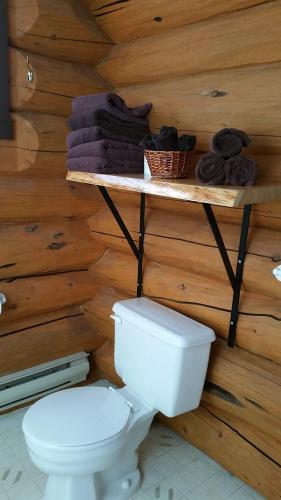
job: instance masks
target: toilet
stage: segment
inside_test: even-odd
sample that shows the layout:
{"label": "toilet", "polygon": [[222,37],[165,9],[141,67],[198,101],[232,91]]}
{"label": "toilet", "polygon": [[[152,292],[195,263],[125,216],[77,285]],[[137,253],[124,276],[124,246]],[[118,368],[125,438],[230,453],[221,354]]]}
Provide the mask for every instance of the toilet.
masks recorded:
{"label": "toilet", "polygon": [[138,467],[138,447],[147,435],[155,414],[160,411],[169,418],[198,408],[201,397],[207,369],[211,343],[216,339],[213,330],[185,316],[146,298],[137,298],[118,302],[114,305],[112,317],[115,322],[115,368],[126,386],[120,389],[92,386],[66,389],[47,396],[37,402],[26,412],[23,422],[23,431],[30,456],[35,465],[48,476],[44,500],[126,500],[133,496],[141,485],[141,476]]}

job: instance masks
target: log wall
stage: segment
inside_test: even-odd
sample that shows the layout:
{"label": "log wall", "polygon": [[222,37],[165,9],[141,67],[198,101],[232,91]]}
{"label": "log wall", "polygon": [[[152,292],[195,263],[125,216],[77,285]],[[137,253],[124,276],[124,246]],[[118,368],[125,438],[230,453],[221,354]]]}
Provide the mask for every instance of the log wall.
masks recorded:
{"label": "log wall", "polygon": [[[8,4],[11,106],[14,129],[14,140],[1,140],[0,187],[1,208],[0,213],[0,290],[7,295],[7,303],[0,319],[0,370],[2,374],[22,369],[82,350],[89,352],[104,344],[104,338],[99,337],[81,309],[81,305],[97,292],[98,288],[87,268],[101,257],[106,249],[101,242],[93,242],[86,219],[102,208],[101,200],[86,186],[79,186],[66,183],[65,174],[66,137],[68,130],[66,119],[71,110],[71,100],[74,96],[107,90],[112,87],[97,74],[94,66],[110,51],[114,44],[98,26],[80,1],[64,0],[57,1],[47,0],[10,0]],[[28,64],[33,73],[33,79],[30,83],[27,78]]]}
{"label": "log wall", "polygon": [[[126,242],[95,188],[70,184],[64,181],[66,118],[72,96],[114,88],[132,105],[152,100],[154,106],[151,115],[152,126],[156,131],[163,124],[176,125],[182,133],[194,132],[199,139],[193,167],[199,155],[209,150],[212,135],[220,128],[229,126],[244,129],[251,135],[252,145],[247,152],[259,162],[259,184],[281,182],[280,22],[281,1],[235,0],[175,0],[111,2],[92,0],[55,2],[58,13],[54,19],[54,2],[49,0],[27,0],[23,9],[21,0],[10,0],[11,105],[14,114],[15,136],[14,141],[0,141],[2,152],[0,191],[2,198],[0,236],[3,259],[0,264],[1,288],[8,296],[8,304],[0,320],[2,373],[83,349],[92,352],[95,369],[120,385],[113,363],[114,330],[109,315],[114,301],[135,295],[137,266]],[[202,208],[197,204],[147,197],[144,273],[144,294],[213,327],[217,334],[200,409],[164,422],[270,499],[281,499],[280,448],[280,371],[281,352],[280,329],[280,283],[272,277],[272,269],[281,262],[281,219],[280,202],[256,205],[252,216],[237,335],[237,346],[232,350],[226,346],[231,296],[228,280]],[[232,263],[237,257],[241,210],[217,207],[215,211]],[[133,236],[137,242],[139,195],[111,192]],[[26,82],[26,55],[35,73],[34,82]]]}

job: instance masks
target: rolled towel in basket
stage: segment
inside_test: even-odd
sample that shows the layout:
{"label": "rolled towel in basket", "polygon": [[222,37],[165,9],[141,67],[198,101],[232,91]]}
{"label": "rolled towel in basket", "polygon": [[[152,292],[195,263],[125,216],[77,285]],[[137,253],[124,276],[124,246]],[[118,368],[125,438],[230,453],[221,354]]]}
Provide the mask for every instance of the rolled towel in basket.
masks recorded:
{"label": "rolled towel in basket", "polygon": [[226,164],[226,184],[230,185],[245,186],[249,186],[254,184],[256,179],[257,171],[257,166],[255,161],[244,156],[240,155],[236,155],[236,156],[229,158]]}
{"label": "rolled towel in basket", "polygon": [[142,140],[140,143],[140,147],[142,147],[142,149],[152,150],[156,150],[156,145],[155,140],[156,134],[147,134]]}
{"label": "rolled towel in basket", "polygon": [[228,158],[239,154],[242,148],[249,145],[251,141],[247,134],[243,131],[233,128],[224,128],[215,134],[212,140],[212,147],[213,151],[224,158]]}
{"label": "rolled towel in basket", "polygon": [[195,135],[182,135],[179,137],[178,144],[178,149],[181,151],[192,151],[194,148],[196,144],[197,140]]}
{"label": "rolled towel in basket", "polygon": [[160,128],[160,132],[159,134],[154,136],[153,139],[155,143],[156,149],[156,150],[161,151],[174,151],[178,150],[178,133],[176,128],[174,127],[163,126]]}
{"label": "rolled towel in basket", "polygon": [[146,135],[140,144],[143,147],[148,150],[163,151],[175,151],[179,150],[178,141],[178,133],[176,127],[161,126],[159,135],[154,133]]}
{"label": "rolled towel in basket", "polygon": [[96,141],[88,142],[87,143],[78,145],[68,150],[68,158],[78,158],[94,156],[105,158],[111,160],[132,160],[143,161],[143,149],[139,146],[132,144],[118,141],[106,140],[100,140]]}
{"label": "rolled towel in basket", "polygon": [[139,135],[135,136],[128,136],[121,134],[115,133],[111,131],[104,128],[98,127],[91,127],[87,128],[83,128],[69,133],[67,137],[67,144],[68,148],[72,148],[77,145],[100,140],[107,139],[114,140],[126,143],[130,143],[132,144],[139,145],[140,139]]}
{"label": "rolled towel in basket", "polygon": [[226,168],[224,159],[220,156],[214,153],[207,153],[201,157],[196,167],[195,172],[197,181],[202,184],[213,185],[219,185],[225,183],[226,172]]}
{"label": "rolled towel in basket", "polygon": [[98,110],[99,109],[103,109],[108,111],[118,118],[125,121],[129,119],[134,123],[142,125],[144,124],[148,125],[146,118],[152,107],[151,102],[137,107],[128,107],[123,99],[117,94],[109,92],[110,93],[103,93],[76,97],[72,101],[72,111],[75,113],[79,113]]}
{"label": "rolled towel in basket", "polygon": [[89,156],[91,157],[73,158],[66,160],[66,166],[68,170],[77,171],[96,173],[112,175],[114,174],[131,173],[142,173],[144,168],[143,158],[141,161],[132,161],[126,160],[118,161],[110,160],[105,158],[101,158],[96,156]]}

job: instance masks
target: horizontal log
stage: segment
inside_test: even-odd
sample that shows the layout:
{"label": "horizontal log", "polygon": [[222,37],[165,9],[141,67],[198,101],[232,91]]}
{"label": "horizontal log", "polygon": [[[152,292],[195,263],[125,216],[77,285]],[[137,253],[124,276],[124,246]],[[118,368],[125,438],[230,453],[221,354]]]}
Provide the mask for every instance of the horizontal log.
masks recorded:
{"label": "horizontal log", "polygon": [[0,245],[1,249],[0,264],[0,279],[14,278],[20,276],[35,275],[68,270],[85,268],[91,263],[99,259],[105,250],[104,246],[96,242],[91,239],[88,226],[86,221],[72,222],[65,221],[48,224],[44,223],[31,224],[4,224],[0,225]]}
{"label": "horizontal log", "polygon": [[[154,102],[150,117],[152,128],[158,128],[164,123],[172,124],[184,131],[198,131],[199,141],[197,147],[201,153],[210,149],[212,135],[219,129],[225,127],[235,127],[246,131],[252,135],[253,144],[249,150],[252,154],[280,155],[280,116],[281,100],[277,91],[278,83],[281,73],[281,63],[227,69],[186,76],[178,74],[173,78],[164,79],[164,73],[160,82],[140,84],[142,79],[138,79],[138,85],[131,87],[118,87],[117,91],[125,98],[129,105],[147,101]],[[223,92],[222,96],[215,98],[213,94],[215,90]],[[262,8],[272,8],[272,4],[264,4]],[[179,67],[173,62],[173,66],[179,72]],[[208,132],[200,132],[207,128]],[[141,69],[141,62],[137,61]],[[174,90],[171,95],[171,86]],[[195,58],[198,53],[194,51]],[[203,111],[198,113],[198,109]],[[245,12],[240,13],[244,16]]]}
{"label": "horizontal log", "polygon": [[61,319],[73,317],[81,315],[82,310],[80,305],[68,306],[70,307],[63,308],[37,315],[25,318],[21,318],[17,320],[11,321],[9,323],[1,324],[1,335],[14,334],[26,330],[50,323]]}
{"label": "horizontal log", "polygon": [[[11,109],[19,111],[28,111],[52,114],[57,115],[68,116],[71,111],[71,99],[76,96],[107,91],[110,87],[97,75],[93,67],[88,65],[76,64],[52,58],[30,53],[14,48],[10,48],[10,69],[11,79],[10,83],[11,93]],[[32,82],[28,82],[27,77],[28,68],[27,61],[27,57],[29,57],[29,66],[33,73],[33,78]]]}
{"label": "horizontal log", "polygon": [[[228,349],[223,342],[219,340],[213,350],[207,376],[207,382],[202,399],[203,406],[208,409],[219,418],[242,435],[264,453],[281,465],[281,431],[280,422],[281,418],[280,403],[275,395],[280,393],[281,367],[267,360],[264,365],[260,365],[258,356],[244,352],[240,348]],[[244,355],[244,359],[240,360],[240,354]],[[278,367],[279,374],[274,373]],[[225,353],[228,355],[226,360]]]}
{"label": "horizontal log", "polygon": [[[145,217],[145,236],[147,243],[150,237],[159,237],[164,245],[167,238],[172,238],[184,242],[189,242],[216,247],[215,239],[208,223],[202,207],[194,204],[188,204],[181,203],[182,211],[177,213],[169,211],[168,200],[166,206],[166,210],[147,207]],[[250,254],[268,257],[272,259],[276,259],[280,251],[280,232],[258,227],[252,227],[251,223],[248,246],[248,253]],[[88,219],[88,223],[91,230],[95,233],[99,233],[101,238],[111,235],[119,237],[124,237],[108,208],[104,208]],[[127,227],[135,240],[138,240],[139,216],[139,208],[123,202],[117,204],[118,208]],[[224,239],[225,245],[228,250],[237,251],[239,246],[240,224],[228,223],[219,220],[219,226]],[[92,235],[96,238],[98,234]],[[159,259],[161,255],[159,251]]]}
{"label": "horizontal log", "polygon": [[[268,63],[280,61],[279,45],[281,40],[279,26],[281,18],[281,2],[277,0],[275,2],[265,3],[246,9],[211,18],[204,21],[122,44],[114,48],[107,57],[100,62],[97,68],[100,75],[112,84],[120,86],[164,79],[208,71],[248,65]],[[240,31],[243,23],[244,30]],[[176,95],[175,88],[172,95]]]}
{"label": "horizontal log", "polygon": [[79,305],[92,297],[97,290],[97,285],[92,276],[88,271],[71,272],[55,275],[35,277],[16,279],[7,283],[1,282],[1,291],[7,296],[7,302],[0,318],[0,325],[24,318],[38,315],[73,305]]}
{"label": "horizontal log", "polygon": [[[146,198],[146,215],[152,210],[161,210],[168,214],[185,217],[186,220],[196,219],[196,224],[200,225],[201,220],[205,220],[202,205],[198,203],[185,203],[181,201],[147,195]],[[277,241],[279,242],[279,234],[281,227],[281,221],[280,202],[274,202],[261,205],[253,205],[250,224],[251,239],[255,233],[261,229],[271,230],[277,233]],[[243,212],[240,208],[227,208],[216,206],[212,206],[219,226],[225,225],[229,225],[233,226],[233,231],[240,231]],[[140,198],[139,193],[126,193],[126,198],[124,198],[124,192],[109,189],[109,192],[114,202],[117,206],[121,214],[126,214],[126,208],[129,206],[139,214]],[[182,228],[180,231],[180,237],[184,236]],[[206,225],[206,230],[209,234],[209,226]]]}
{"label": "horizontal log", "polygon": [[[190,250],[188,242],[183,245],[187,252],[191,252],[191,257],[187,261],[186,270],[180,245],[177,241],[174,245],[174,251],[167,249],[163,249],[164,258],[161,264],[161,259],[152,261],[146,259],[144,263],[144,293],[150,296],[160,297],[175,301],[202,304],[211,307],[230,311],[232,299],[232,291],[218,253],[216,249],[200,248],[194,247]],[[268,263],[266,259],[249,256],[248,261],[252,261],[248,276],[246,270],[248,265],[247,259],[245,266],[245,276],[241,293],[240,311],[245,314],[271,316],[280,320],[281,316],[278,282],[272,276],[272,264]],[[125,291],[134,292],[136,285],[136,274],[137,262],[132,253],[123,253],[110,249],[95,263],[91,267],[91,272],[105,284],[110,282],[113,286]],[[261,270],[260,279],[265,281],[264,287],[259,287],[259,281],[255,275],[257,266],[262,266],[265,271],[263,275]],[[150,250],[157,259],[162,246],[157,245],[156,249]],[[179,254],[180,266],[174,264],[175,256]],[[198,255],[199,265],[193,265],[194,255]],[[200,274],[200,259],[202,263],[202,271]],[[206,261],[204,264],[204,252]]]}
{"label": "horizontal log", "polygon": [[44,170],[45,172],[50,171],[60,170],[64,168],[66,146],[65,142],[68,131],[65,118],[58,116],[34,113],[24,113],[20,114],[12,114],[12,118],[14,127],[14,140],[1,140],[0,144],[1,158],[0,171],[14,172],[21,171],[34,167],[37,171]]}
{"label": "horizontal log", "polygon": [[280,499],[280,467],[244,438],[229,426],[222,422],[207,409],[202,407],[192,412],[184,414],[173,419],[168,419],[162,416],[161,421],[177,432],[190,443],[199,448],[218,462],[228,470],[264,495],[268,499],[276,500]]}
{"label": "horizontal log", "polygon": [[111,41],[98,27],[87,11],[79,1],[75,0],[61,0],[58,2],[55,0],[28,0],[23,3],[22,0],[9,0],[9,35],[11,44],[16,47],[35,53],[65,60],[94,65],[105,57],[108,53],[113,45]]}
{"label": "horizontal log", "polygon": [[[195,275],[200,288],[205,281],[207,287],[216,282],[228,296],[232,294],[226,271],[217,248],[171,239],[164,239],[148,235],[145,239],[145,257],[148,261],[174,268],[182,272],[183,281],[186,272],[191,274],[187,282],[192,286],[197,286],[192,280]],[[259,314],[254,304],[260,304],[260,312],[266,314],[271,315],[281,320],[281,311],[279,307],[280,287],[278,280],[274,279],[272,272],[274,265],[272,259],[249,254],[247,257],[244,272],[240,307],[242,312]],[[119,252],[124,252],[131,259],[131,251],[125,239],[93,232],[94,239],[103,247],[108,247]],[[233,269],[236,268],[237,252],[228,252]],[[264,301],[265,293],[268,300]]]}
{"label": "horizontal log", "polygon": [[49,175],[48,178],[29,177],[25,177],[18,175],[13,175],[1,176],[0,189],[1,207],[0,222],[29,222],[32,224],[46,220],[55,220],[56,222],[61,218],[68,220],[80,219],[89,217],[101,207],[101,199],[95,195],[94,191],[87,186],[78,186],[66,183],[64,178],[60,179],[54,178]]}
{"label": "horizontal log", "polygon": [[229,12],[252,6],[263,2],[263,0],[242,0],[230,0],[226,2],[223,0],[218,0],[214,2],[211,0],[175,0],[173,3],[168,0],[143,0],[140,2],[137,0],[132,0],[112,9],[112,2],[104,3],[104,0],[83,0],[83,2],[89,9],[92,13],[100,27],[109,35],[111,39],[118,43],[163,32],[168,30],[203,20],[225,12]]}
{"label": "horizontal log", "polygon": [[79,316],[54,321],[45,325],[41,325],[10,335],[4,337],[0,337],[0,357],[1,375],[10,373],[21,370],[65,356],[81,351],[90,352],[98,348],[104,343],[104,339],[95,333],[82,314]]}

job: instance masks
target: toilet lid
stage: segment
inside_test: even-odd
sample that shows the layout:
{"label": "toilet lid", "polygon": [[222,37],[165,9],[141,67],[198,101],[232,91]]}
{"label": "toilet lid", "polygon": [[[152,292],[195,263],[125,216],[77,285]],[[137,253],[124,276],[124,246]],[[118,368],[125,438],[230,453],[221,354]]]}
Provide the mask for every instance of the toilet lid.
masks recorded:
{"label": "toilet lid", "polygon": [[65,390],[46,396],[34,404],[26,413],[23,422],[23,430],[26,435],[36,440],[55,446],[69,447],[78,446],[84,446],[99,443],[115,436],[127,427],[130,414],[130,409],[125,400],[117,391],[113,391],[103,387],[79,387]]}

